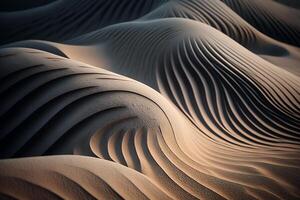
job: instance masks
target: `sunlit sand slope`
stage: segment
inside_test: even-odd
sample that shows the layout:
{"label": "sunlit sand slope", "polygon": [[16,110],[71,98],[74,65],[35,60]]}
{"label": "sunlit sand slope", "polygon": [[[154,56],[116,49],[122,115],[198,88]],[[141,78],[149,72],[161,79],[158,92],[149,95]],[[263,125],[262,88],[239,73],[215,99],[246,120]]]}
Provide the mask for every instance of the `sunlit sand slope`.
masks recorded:
{"label": "sunlit sand slope", "polygon": [[[267,87],[259,89],[266,92],[256,96],[253,90],[257,86],[253,83],[245,84],[246,80],[256,82],[260,80],[254,71],[247,73],[247,68],[234,69],[229,66],[222,69],[233,71],[227,75],[217,71],[214,76],[220,76],[219,80],[209,79],[211,71],[207,69],[202,81],[212,81],[214,88],[203,85],[200,90],[201,82],[194,84],[203,72],[193,67],[191,59],[181,70],[186,70],[185,80],[177,75],[174,66],[168,69],[172,77],[158,77],[160,92],[171,100],[171,102],[152,89],[138,82],[105,70],[40,51],[21,48],[17,49],[5,49],[1,51],[1,142],[1,158],[66,154],[76,154],[102,158],[129,167],[145,176],[139,175],[142,186],[138,183],[129,190],[132,198],[139,199],[140,195],[149,196],[161,193],[163,197],[177,199],[257,199],[300,198],[297,183],[299,179],[299,145],[297,107],[292,105],[298,102],[293,87],[297,87],[297,82],[290,73],[286,74],[291,82],[283,88],[273,91]],[[44,194],[44,188],[48,188],[39,176],[39,170],[54,172],[59,169],[62,174],[88,190],[84,195],[117,195],[106,190],[92,193],[90,184],[85,182],[87,173],[72,174],[62,158],[57,158],[58,167],[44,166],[48,158],[26,158],[0,162],[4,170],[9,170],[9,176],[2,176],[0,181],[16,180],[12,183],[22,185],[19,193],[14,193],[6,187],[1,191],[2,195],[31,195],[32,182],[39,188],[32,193],[40,192],[44,195],[66,195],[69,189],[60,189],[59,193],[54,189]],[[240,79],[247,75],[247,79],[241,79],[240,84],[230,89],[231,78],[239,69]],[[39,162],[35,176],[27,176],[31,169],[32,162]],[[260,107],[270,110],[268,115],[261,115]],[[68,184],[65,187],[72,187],[71,194],[82,191]],[[176,99],[177,92],[182,92],[184,100]],[[121,187],[124,182],[109,187],[115,190]],[[184,81],[190,90],[179,87]],[[190,69],[196,70],[193,75],[187,76]],[[20,175],[18,166],[26,166]],[[99,167],[106,167],[105,162],[99,161]],[[268,95],[274,95],[274,102],[268,99]],[[219,102],[219,108],[212,106],[213,102]],[[177,91],[171,91],[175,85],[179,85]],[[95,162],[91,167],[96,165],[96,161],[92,160],[85,163]],[[245,93],[254,97],[251,101]],[[75,166],[77,162],[77,158],[72,158]],[[197,96],[197,91],[204,94]],[[218,70],[217,65],[211,69]],[[284,122],[282,116],[287,116]]]}

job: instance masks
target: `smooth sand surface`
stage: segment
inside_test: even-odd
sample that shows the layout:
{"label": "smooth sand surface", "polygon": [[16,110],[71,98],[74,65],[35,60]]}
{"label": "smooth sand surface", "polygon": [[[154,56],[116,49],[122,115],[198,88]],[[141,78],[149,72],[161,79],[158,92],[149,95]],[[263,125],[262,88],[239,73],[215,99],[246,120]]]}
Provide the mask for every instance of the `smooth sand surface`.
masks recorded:
{"label": "smooth sand surface", "polygon": [[299,9],[290,7],[291,1],[227,0],[217,0],[89,1],[56,1],[42,6],[7,12],[0,12],[0,25],[7,31],[1,34],[0,63],[0,199],[238,199],[300,199],[300,73],[299,24],[294,20],[300,17]]}

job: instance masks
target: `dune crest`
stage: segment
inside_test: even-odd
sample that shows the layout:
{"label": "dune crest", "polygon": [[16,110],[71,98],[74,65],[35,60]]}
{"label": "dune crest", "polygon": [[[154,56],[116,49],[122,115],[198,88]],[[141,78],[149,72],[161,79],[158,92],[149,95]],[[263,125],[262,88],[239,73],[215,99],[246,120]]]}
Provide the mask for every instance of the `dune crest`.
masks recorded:
{"label": "dune crest", "polygon": [[[240,122],[240,128],[232,121],[228,121],[229,116],[220,116],[224,121],[212,121],[212,117],[201,114],[206,122],[201,124],[200,115],[193,115],[192,112],[212,112],[214,108],[189,105],[194,110],[184,110],[180,101],[172,104],[158,93],[146,86],[135,81],[99,68],[91,66],[41,51],[30,49],[17,48],[1,50],[2,81],[1,95],[8,97],[9,101],[2,101],[1,118],[1,158],[65,154],[76,154],[97,157],[112,161],[133,169],[143,174],[169,197],[177,199],[217,198],[238,199],[242,197],[246,199],[285,197],[296,198],[299,194],[295,186],[299,170],[299,147],[294,123],[297,116],[293,117],[276,131],[276,124],[266,126],[271,121],[263,123],[266,127],[258,127],[261,131],[254,131],[249,121]],[[174,87],[168,82],[164,82],[164,77],[159,77],[160,85],[159,90],[167,97],[166,87]],[[263,182],[268,188],[261,188],[259,182]],[[223,128],[218,125],[212,126],[213,122],[223,124]],[[31,163],[30,159],[24,158],[24,163]],[[293,110],[288,111],[288,104],[285,111],[291,114]],[[243,132],[245,125],[249,130]],[[195,98],[187,94],[186,98]],[[278,132],[282,128],[286,132]],[[226,90],[216,89],[225,93]],[[267,127],[273,127],[268,132]],[[231,102],[231,106],[238,104]],[[27,62],[19,62],[26,59]],[[16,59],[18,62],[12,65]],[[180,114],[180,108],[184,114]]]}

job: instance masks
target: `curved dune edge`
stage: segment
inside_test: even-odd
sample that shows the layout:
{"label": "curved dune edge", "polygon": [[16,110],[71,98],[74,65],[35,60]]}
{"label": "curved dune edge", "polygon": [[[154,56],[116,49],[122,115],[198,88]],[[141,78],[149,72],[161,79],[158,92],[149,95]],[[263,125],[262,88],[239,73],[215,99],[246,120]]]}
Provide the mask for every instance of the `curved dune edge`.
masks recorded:
{"label": "curved dune edge", "polygon": [[172,199],[156,186],[146,177],[135,171],[115,163],[104,160],[89,157],[75,156],[47,156],[43,157],[26,158],[3,160],[0,161],[0,198],[9,197],[17,199],[96,199]]}
{"label": "curved dune edge", "polygon": [[47,5],[27,10],[14,12],[0,12],[0,27],[4,29],[0,34],[0,45],[16,41],[28,39],[40,39],[52,41],[63,41],[98,29],[113,24],[133,20],[138,18],[153,10],[166,0],[124,0],[120,1],[92,0],[87,1],[83,0],[75,0],[71,1],[65,0],[60,0]]}
{"label": "curved dune edge", "polygon": [[[49,8],[45,9],[38,9],[29,13],[5,13],[0,15],[1,25],[6,31],[1,34],[2,44],[27,39],[39,39],[60,42],[64,42],[77,36],[111,25],[131,20],[144,21],[153,19],[174,18],[185,18],[201,22],[209,25],[227,35],[248,49],[261,55],[269,55],[268,60],[276,60],[278,65],[282,65],[287,60],[286,56],[277,52],[279,48],[284,49],[292,54],[288,60],[295,60],[299,62],[299,49],[277,41],[263,34],[227,6],[232,6],[232,9],[237,9],[236,12],[247,13],[251,16],[253,7],[247,5],[247,1],[241,3],[242,10],[235,7],[238,1],[233,4],[229,1],[201,0],[163,0],[139,1],[121,1],[124,3],[118,3],[118,1],[91,1],[87,2],[78,0],[70,2],[64,1],[57,2]],[[299,15],[296,9],[293,13],[287,13],[287,9],[273,2],[267,2],[271,4],[269,8],[265,2],[260,4],[255,1],[253,4],[260,9],[253,9],[259,13],[247,21],[252,20],[254,24],[266,31],[271,36],[282,41],[298,46],[298,33],[299,26],[292,19]],[[274,22],[270,20],[269,15],[265,16],[264,13],[274,13],[274,7],[280,9],[279,18],[281,19]],[[70,15],[73,17],[83,15],[79,20],[73,20],[73,23],[69,23],[65,18]],[[256,21],[256,17],[267,24],[265,27]],[[283,57],[282,62],[278,62],[278,59],[272,59],[272,56]],[[86,11],[89,7],[94,7],[93,10]],[[294,17],[286,17],[291,14]],[[9,25],[4,21],[10,21]],[[77,28],[79,23],[81,28]],[[276,48],[272,52],[272,47]],[[50,17],[55,14],[56,17]],[[68,6],[64,5],[68,2]],[[295,62],[289,64],[297,64]]]}
{"label": "curved dune edge", "polygon": [[0,12],[0,26],[3,30],[0,35],[0,60],[0,160],[0,199],[100,199],[300,199],[300,59],[299,10],[289,8],[282,3],[297,3],[293,0],[167,0],[80,0],[68,1],[63,0],[33,9],[6,13]]}
{"label": "curved dune edge", "polygon": [[[38,49],[66,57],[68,57],[65,53],[73,54],[71,58],[78,60],[97,66],[109,65],[109,63],[98,63],[93,61],[99,57],[104,61],[107,53],[110,57],[110,52],[102,48],[108,43],[115,41],[117,37],[124,38],[121,34],[130,34],[131,28],[138,30],[142,30],[146,40],[151,39],[153,35],[157,35],[156,30],[152,30],[152,24],[156,25],[158,33],[163,31],[166,36],[171,35],[175,38],[177,33],[180,38],[182,34],[191,35],[198,31],[198,36],[203,37],[201,31],[206,24],[222,32],[227,35],[219,34],[221,38],[228,36],[253,53],[270,62],[296,75],[300,76],[300,69],[299,65],[300,59],[300,52],[299,48],[275,40],[266,36],[259,32],[246,22],[241,19],[234,13],[227,12],[221,14],[225,15],[229,13],[228,19],[224,22],[222,18],[214,18],[211,13],[206,13],[207,20],[205,20],[198,16],[190,17],[200,13],[192,13],[180,16],[172,14],[166,16],[159,14],[159,9],[152,12],[140,19],[132,22],[116,24],[85,34],[79,36],[69,40],[65,40],[60,43],[55,43],[46,41],[26,40],[5,45],[4,47],[24,47]],[[192,12],[191,10],[187,10],[174,3],[171,3],[161,7],[163,13],[168,11],[163,10],[173,6],[176,11],[180,13],[185,12]],[[173,33],[159,25],[166,25],[171,29],[178,30]],[[115,45],[108,44],[108,50],[118,48],[116,43]],[[74,46],[74,48],[63,48],[64,44]],[[203,9],[202,4],[196,5],[198,9]],[[148,46],[141,47],[148,52]],[[170,41],[165,41],[161,41],[169,45]],[[127,48],[124,42],[123,51]],[[132,46],[134,41],[130,45],[128,42],[127,46]],[[217,20],[213,24],[211,20]],[[170,19],[167,17],[178,17]],[[193,30],[191,34],[189,28]],[[228,40],[229,43],[235,43]],[[154,43],[161,42],[159,40]],[[94,48],[92,51],[90,47]],[[168,20],[170,23],[168,26]]]}
{"label": "curved dune edge", "polygon": [[[133,60],[150,60],[146,62],[156,62],[158,52],[163,52],[163,49],[171,47],[175,43],[182,40],[188,40],[188,37],[197,38],[201,40],[206,40],[210,33],[214,35],[211,42],[219,40],[222,45],[229,46],[236,46],[236,49],[240,49],[244,52],[244,47],[240,45],[242,42],[237,45],[236,41],[231,40],[228,36],[221,33],[210,26],[193,20],[176,18],[168,19],[161,19],[130,22],[114,25],[89,33],[73,39],[66,42],[65,49],[63,44],[50,43],[41,41],[26,41],[12,44],[7,46],[18,47],[22,47],[39,48],[47,51],[44,46],[53,46],[63,51],[74,59],[83,61],[96,66],[99,64],[95,60],[99,55],[103,60],[108,59],[108,66],[115,64],[110,62],[109,58],[114,61],[116,59],[109,56],[117,56],[117,62],[121,62],[119,68],[124,64]],[[299,60],[300,62],[300,52],[298,48],[290,46],[272,40],[256,38],[252,45],[248,46],[248,53],[251,57],[255,54],[284,69],[296,75],[300,76]],[[128,55],[128,59],[122,54],[132,54],[128,49],[133,51],[132,55]],[[236,35],[237,38],[248,39]],[[153,36],[160,37],[156,41]],[[140,55],[136,55],[134,51],[138,51]],[[141,63],[132,63],[134,66]],[[121,49],[117,44],[122,44]],[[135,44],[138,48],[132,48]],[[70,45],[70,49],[66,46]],[[163,34],[161,37],[159,34]],[[120,55],[115,55],[117,53]]]}
{"label": "curved dune edge", "polygon": [[[243,131],[250,130],[261,139],[250,137],[259,143],[271,142],[267,135],[271,132],[286,138],[290,137],[298,141],[299,135],[299,78],[293,74],[286,71],[264,60],[237,44],[232,40],[208,26],[194,21],[181,19],[166,19],[157,21],[128,23],[112,27],[83,36],[76,40],[82,46],[51,44],[72,59],[79,60],[97,66],[103,66],[109,70],[132,78],[146,84],[166,96],[197,124],[205,127],[215,127],[216,122],[220,125],[218,129],[223,131],[219,135],[231,135],[235,133],[249,135]],[[224,125],[223,120],[245,122],[246,126],[237,123]],[[202,116],[208,117],[212,121],[205,123]],[[228,115],[221,114],[229,106]],[[165,36],[159,40],[152,40],[161,36]],[[208,128],[207,132],[218,131]],[[252,127],[254,123],[259,129]],[[265,112],[271,113],[266,117]],[[237,81],[232,77],[238,77]],[[247,124],[250,119],[251,125]],[[152,28],[156,32],[151,32]],[[169,32],[170,28],[174,32]],[[204,93],[206,97],[202,99]],[[241,110],[246,113],[241,114]],[[262,123],[254,122],[257,120]],[[225,130],[232,126],[229,130]]]}
{"label": "curved dune edge", "polygon": [[267,35],[273,38],[299,47],[300,45],[300,24],[296,22],[300,20],[300,11],[291,7],[287,7],[274,1],[270,0],[263,1],[255,0],[221,0],[241,17],[247,21],[258,30]]}
{"label": "curved dune edge", "polygon": [[[216,126],[209,132],[207,127],[196,122],[192,115],[183,114],[171,103],[157,92],[138,82],[108,71],[41,51],[21,48],[1,49],[0,59],[1,67],[1,96],[7,98],[0,98],[1,102],[1,157],[9,158],[14,157],[68,154],[76,154],[97,157],[112,161],[133,169],[145,175],[156,187],[150,185],[146,188],[157,188],[173,199],[276,199],[281,198],[296,199],[300,197],[298,185],[300,165],[298,137],[294,130],[297,126],[291,126],[297,118],[293,117],[284,124],[285,132],[275,135],[276,128],[266,132],[273,141],[269,142],[258,132],[249,132],[255,136],[251,140],[243,138],[242,132],[237,132],[229,138]],[[155,191],[145,191],[145,196],[155,193]],[[10,190],[6,188],[2,191],[5,195]],[[208,116],[203,119],[208,122],[212,119]],[[5,171],[11,168],[1,164]],[[288,111],[288,106],[286,112],[293,114],[293,110]],[[81,180],[84,176],[74,176]],[[15,174],[13,167],[10,174]],[[282,103],[288,101],[286,96]],[[162,82],[163,87],[169,86]],[[47,168],[51,171],[52,165]]]}

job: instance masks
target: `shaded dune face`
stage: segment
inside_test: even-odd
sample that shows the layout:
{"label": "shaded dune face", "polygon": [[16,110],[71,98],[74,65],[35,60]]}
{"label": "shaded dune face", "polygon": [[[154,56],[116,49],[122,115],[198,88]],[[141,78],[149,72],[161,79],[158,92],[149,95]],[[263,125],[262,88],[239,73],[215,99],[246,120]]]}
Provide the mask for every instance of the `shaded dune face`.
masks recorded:
{"label": "shaded dune face", "polygon": [[[89,149],[89,141],[85,144],[79,144],[81,139],[88,138],[100,128],[120,132],[124,129],[134,129],[153,128],[158,131],[159,124],[165,124],[167,129],[169,124],[160,106],[150,98],[157,95],[154,91],[149,89],[135,81],[92,66],[87,66],[83,64],[70,61],[44,52],[26,49],[4,51],[1,57],[1,86],[1,133],[1,157],[14,157],[38,155],[61,153],[74,153],[82,151],[86,154],[93,154]],[[30,59],[23,64],[17,63],[12,66],[14,59],[22,60]],[[82,148],[75,149],[77,142]],[[84,152],[87,145],[89,152]],[[150,90],[146,95],[144,91]],[[72,138],[74,143],[68,140]]]}
{"label": "shaded dune face", "polygon": [[[300,19],[300,15],[299,11],[286,7],[282,6],[282,5],[269,0],[265,1],[261,1],[255,0],[254,1],[248,0],[222,0],[227,5],[240,16],[260,31],[271,37],[276,39],[299,47],[300,45],[300,26],[298,22]],[[293,20],[289,19],[293,18]]]}
{"label": "shaded dune face", "polygon": [[214,1],[204,0],[206,1],[194,0],[190,1],[186,0],[180,1],[170,1],[159,7],[146,15],[141,19],[147,19],[168,18],[172,17],[181,18],[191,19],[197,21],[207,24],[222,32],[235,40],[245,46],[249,46],[254,43],[259,36],[250,25],[241,18],[230,9],[226,5],[220,1]]}
{"label": "shaded dune face", "polygon": [[[131,77],[147,84],[160,92],[169,99],[197,124],[204,125],[210,132],[217,126],[221,136],[227,135],[228,139],[233,137],[232,133],[237,132],[239,136],[243,135],[240,139],[246,137],[247,142],[250,138],[260,144],[274,142],[269,136],[279,137],[298,143],[299,137],[299,82],[297,77],[258,57],[222,35],[218,32],[207,26],[184,20],[162,20],[145,23],[130,23],[96,32],[76,39],[78,43],[82,42],[88,44],[92,41],[103,41],[104,46],[111,58],[108,69]],[[145,34],[155,29],[149,38]],[[160,35],[160,40],[152,40]],[[266,80],[263,74],[269,74]],[[128,51],[134,46],[136,50]],[[258,133],[252,135],[248,131]],[[65,53],[72,57],[72,53]],[[188,32],[181,30],[190,30]],[[235,137],[238,141],[243,142]]]}
{"label": "shaded dune face", "polygon": [[133,20],[142,16],[161,4],[165,0],[116,0],[112,1],[102,0],[91,0],[87,1],[83,0],[70,1],[66,0],[61,0],[30,10],[11,12],[4,12],[0,13],[0,26],[6,31],[1,31],[0,35],[1,39],[0,44],[4,44],[10,42],[28,39],[41,39],[53,41],[62,41],[103,27],[112,24]]}
{"label": "shaded dune face", "polygon": [[[1,33],[2,44],[27,39],[40,39],[58,42],[69,43],[71,38],[72,43],[78,43],[72,38],[82,36],[82,34],[96,30],[113,24],[131,20],[142,21],[155,20],[166,18],[183,18],[204,23],[220,31],[251,51],[261,56],[271,62],[299,75],[299,64],[300,56],[297,39],[298,31],[298,24],[289,19],[300,16],[296,9],[291,13],[286,13],[290,10],[277,3],[268,10],[266,3],[253,3],[259,7],[257,16],[246,6],[248,1],[243,1],[239,4],[245,5],[236,11],[230,1],[208,0],[173,0],[167,1],[147,1],[147,4],[142,1],[138,4],[133,1],[122,1],[122,4],[117,1],[104,1],[90,2],[73,1],[70,6],[63,6],[67,1],[60,1],[49,5],[47,9],[37,9],[33,12],[4,13],[0,15],[1,26],[7,31]],[[277,20],[275,22],[267,16],[263,15],[265,10],[272,12],[279,10],[275,16]],[[18,46],[42,49],[38,47],[22,43],[8,45],[11,46]],[[255,16],[254,20],[246,15],[245,20],[237,14],[248,13]],[[61,18],[57,17],[57,12],[61,13]],[[283,41],[289,43],[290,45],[285,44],[278,41]],[[80,20],[72,20],[72,18],[76,19],[81,16]],[[35,19],[37,17],[37,23],[32,23]],[[80,5],[86,5],[83,10]],[[85,9],[90,9],[89,12],[83,11]],[[234,1],[234,5],[238,4],[238,1]],[[278,26],[274,26],[279,19]],[[67,13],[73,13],[71,17]],[[257,20],[263,24],[254,21]],[[92,11],[89,7],[93,7]]]}
{"label": "shaded dune face", "polygon": [[24,2],[20,2],[17,0],[12,0],[8,1],[1,1],[0,4],[0,11],[3,12],[13,12],[17,11],[28,10],[34,8],[39,7],[50,4],[51,3],[57,1],[55,0],[29,0]]}
{"label": "shaded dune face", "polygon": [[[202,22],[211,26],[219,30],[246,47],[253,45],[255,40],[264,36],[259,31],[278,39],[289,43],[298,46],[297,36],[299,27],[297,23],[290,20],[283,14],[287,13],[287,9],[281,6],[276,4],[269,10],[265,7],[269,5],[255,0],[250,6],[250,1],[243,0],[239,1],[199,0],[167,0],[135,1],[121,1],[117,0],[113,1],[90,1],[88,2],[79,0],[70,2],[66,1],[59,1],[51,4],[46,8],[40,8],[36,9],[32,12],[24,12],[2,13],[0,16],[2,22],[1,26],[6,28],[6,32],[2,33],[2,44],[25,39],[41,39],[53,41],[61,41],[113,24],[136,19],[139,20],[176,17],[177,18],[186,18]],[[268,11],[272,12],[274,10],[284,11],[274,16],[277,21],[273,22],[268,15],[263,15]],[[300,14],[295,10],[291,15],[298,18]],[[67,23],[77,18],[81,16],[78,20],[75,20],[71,23]],[[279,21],[277,26],[273,25]],[[4,23],[9,20],[11,23]],[[277,37],[286,37],[281,39]],[[78,28],[79,23],[82,25]],[[250,24],[254,25],[253,28]],[[259,14],[256,14],[254,10]],[[258,28],[258,32],[255,28]],[[12,24],[13,20],[14,26]]]}
{"label": "shaded dune face", "polygon": [[[243,126],[250,127],[254,121],[240,121],[239,132],[234,132],[234,125],[229,126],[228,116],[222,117],[223,121],[211,122],[213,118],[202,114],[205,123],[201,123],[199,116],[192,116],[189,112],[209,112],[209,107],[194,105],[190,103],[189,107],[195,110],[182,109],[178,104],[185,102],[173,102],[186,114],[183,114],[172,104],[153,90],[135,81],[99,68],[80,63],[37,50],[20,48],[1,50],[1,96],[1,105],[6,105],[1,108],[1,158],[65,154],[76,154],[97,157],[115,162],[133,169],[145,175],[167,198],[180,199],[226,199],[244,199],[267,198],[272,199],[288,197],[292,199],[299,196],[296,185],[299,175],[299,149],[297,136],[288,125],[295,122],[291,119],[280,124],[287,130],[284,135],[276,134],[276,125],[270,131],[265,127],[256,127],[266,132],[256,132],[249,128],[246,133],[241,131]],[[25,166],[38,162],[48,162],[46,158],[39,158],[33,162],[31,158],[20,160],[26,168],[12,168],[9,176],[1,181],[14,179],[18,188],[34,183],[40,187],[33,190],[44,195],[67,195],[64,190],[59,193],[54,187],[41,183],[39,178],[16,175],[19,170],[30,173],[35,170]],[[167,81],[161,72],[162,77],[157,77],[161,93],[170,98],[165,91],[167,87],[173,87],[180,79],[170,79],[173,83]],[[67,176],[84,188],[90,187],[75,177],[86,177],[85,174],[74,175],[61,171],[57,171],[63,176]],[[219,90],[218,95],[226,92],[225,80],[220,79],[225,86],[213,90],[209,87],[203,87],[209,92],[215,92]],[[33,186],[26,186],[24,191],[18,189],[15,197],[26,196]],[[56,173],[57,168],[40,164],[37,171],[51,170]],[[1,163],[4,169],[8,168],[5,162],[12,163],[8,166],[19,166],[16,160],[8,160]],[[109,185],[115,192],[126,183],[122,181],[119,185]],[[13,195],[10,189],[2,189],[3,195]],[[185,99],[202,98],[187,93]],[[253,113],[257,112],[252,104],[246,107]],[[56,160],[64,166],[64,159],[61,157]],[[253,119],[265,124],[269,124],[261,119],[256,119],[252,115]],[[226,136],[225,130],[231,130],[231,137]],[[50,188],[51,194],[45,193],[44,187]],[[231,107],[238,106],[238,101],[233,101]],[[146,189],[151,191],[149,195],[153,194],[152,185]],[[78,166],[78,159],[74,158],[74,165]],[[73,187],[71,183],[66,182],[66,187]],[[188,70],[191,64],[184,62]],[[99,168],[107,166],[99,162]],[[102,195],[113,195],[106,191]],[[205,126],[215,123],[214,127]],[[139,199],[137,195],[131,198]],[[224,124],[224,128],[217,124]],[[142,185],[146,181],[141,179]],[[213,115],[219,115],[216,111]],[[253,139],[247,138],[253,135]],[[261,184],[266,185],[262,189]],[[179,47],[184,44],[178,43]]]}
{"label": "shaded dune face", "polygon": [[300,199],[300,76],[299,26],[295,19],[299,18],[299,11],[286,5],[295,4],[293,0],[260,1],[254,0],[130,0],[72,1],[60,0],[35,8],[12,12],[0,12],[0,25],[4,30],[0,34],[0,97],[0,199],[231,199]]}
{"label": "shaded dune face", "polygon": [[274,0],[274,1],[290,7],[298,9],[300,8],[300,4],[299,1],[295,0]]}
{"label": "shaded dune face", "polygon": [[[256,15],[251,12],[247,6],[246,1],[241,0],[239,4],[238,3],[239,1],[224,1],[224,2],[217,0],[193,0],[191,1],[185,0],[179,1],[170,1],[160,6],[140,19],[149,20],[149,19],[172,18],[181,18],[190,19],[204,23],[222,32],[243,46],[256,53],[261,54],[265,54],[275,56],[285,56],[289,52],[293,54],[294,49],[290,52],[290,47],[277,41],[272,38],[287,42],[292,45],[299,46],[297,40],[298,24],[293,22],[290,18],[298,18],[299,12],[296,10],[291,13],[287,13],[289,10],[279,5],[271,6],[272,9],[268,10],[267,5],[269,4],[262,3],[261,9],[258,9],[259,14]],[[274,27],[275,22],[271,21],[268,16],[264,16],[263,11],[274,12],[277,10],[281,11],[275,16],[282,21],[278,25]],[[253,16],[254,20],[247,15],[249,13]],[[254,5],[259,4],[256,6],[260,8],[260,3],[254,3]],[[237,6],[230,6],[232,5],[242,5],[236,9]],[[246,16],[243,20],[241,13]],[[284,30],[281,30],[287,27],[288,31]],[[254,11],[255,7],[251,7]],[[256,19],[258,23],[254,23]],[[264,24],[260,24],[261,20]],[[271,47],[272,51],[268,51]],[[297,55],[298,59],[299,62],[299,55]]]}

